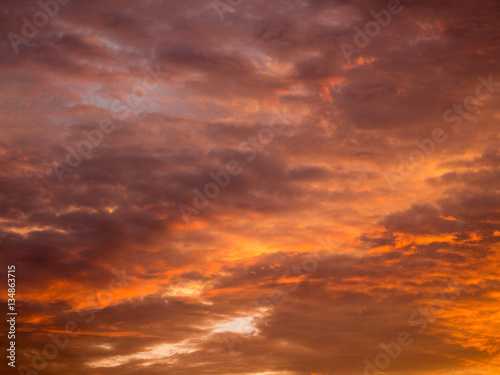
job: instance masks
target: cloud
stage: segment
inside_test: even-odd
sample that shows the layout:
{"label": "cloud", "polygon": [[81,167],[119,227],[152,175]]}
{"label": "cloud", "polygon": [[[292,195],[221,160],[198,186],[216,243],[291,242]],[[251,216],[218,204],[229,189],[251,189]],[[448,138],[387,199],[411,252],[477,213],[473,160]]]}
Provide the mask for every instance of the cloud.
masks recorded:
{"label": "cloud", "polygon": [[[45,374],[234,374],[273,375],[362,373],[365,359],[371,360],[402,331],[410,332],[414,341],[386,371],[417,375],[437,372],[495,374],[498,363],[498,202],[498,112],[495,91],[455,131],[442,114],[474,93],[479,75],[499,80],[497,35],[498,2],[402,2],[404,10],[348,64],[338,44],[352,38],[386,3],[375,1],[242,1],[221,20],[209,1],[192,0],[180,2],[142,1],[70,1],[16,53],[7,37],[9,31],[22,35],[23,17],[31,21],[39,3],[21,1],[0,7],[0,67],[2,71],[0,165],[1,262],[16,265],[20,314],[17,363],[29,366],[34,355],[72,320],[82,331],[46,366]],[[448,137],[394,192],[389,189],[383,172],[397,170],[400,158],[415,149],[415,141],[430,138],[434,128],[442,128]],[[187,223],[179,210],[179,204],[193,205],[194,189],[202,190],[233,159],[242,171]],[[409,316],[439,297],[444,287],[455,280],[466,289],[422,334],[409,321]],[[115,127],[59,180],[52,165],[68,162],[106,118]],[[131,279],[121,290],[108,291],[115,272],[123,270]],[[140,94],[136,87],[156,73],[159,85]],[[263,130],[282,123],[269,142],[262,140]]]}

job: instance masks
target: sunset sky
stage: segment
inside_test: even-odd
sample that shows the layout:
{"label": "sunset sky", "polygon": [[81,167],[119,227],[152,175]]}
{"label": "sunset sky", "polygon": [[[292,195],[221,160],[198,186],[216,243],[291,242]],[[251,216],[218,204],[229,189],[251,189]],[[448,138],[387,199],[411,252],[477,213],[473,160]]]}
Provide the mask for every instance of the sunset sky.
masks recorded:
{"label": "sunset sky", "polygon": [[196,0],[4,0],[0,6],[0,206],[1,352],[7,350],[7,265],[16,266],[16,369],[2,355],[1,375],[189,375],[433,375],[500,375],[500,66],[500,1],[451,0]]}

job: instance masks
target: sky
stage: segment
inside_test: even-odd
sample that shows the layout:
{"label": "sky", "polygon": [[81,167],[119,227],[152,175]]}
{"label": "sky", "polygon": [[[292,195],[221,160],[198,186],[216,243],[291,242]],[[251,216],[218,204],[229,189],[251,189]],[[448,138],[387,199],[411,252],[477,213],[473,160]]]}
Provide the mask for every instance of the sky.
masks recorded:
{"label": "sky", "polygon": [[249,375],[492,375],[500,374],[500,138],[498,134],[500,87],[500,3],[496,0],[389,0],[182,0],[75,0],[9,1],[0,4],[0,178],[1,348],[8,353],[7,266],[14,265],[16,283],[15,368],[3,356],[0,374],[132,375],[187,374]]}

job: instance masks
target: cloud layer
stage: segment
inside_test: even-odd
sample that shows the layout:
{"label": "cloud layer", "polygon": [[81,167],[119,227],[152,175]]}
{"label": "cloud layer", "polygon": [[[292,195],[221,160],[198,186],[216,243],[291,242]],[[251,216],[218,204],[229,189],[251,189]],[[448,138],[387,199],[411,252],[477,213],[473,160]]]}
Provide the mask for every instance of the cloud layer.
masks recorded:
{"label": "cloud layer", "polygon": [[[356,44],[356,33],[390,6],[384,1],[199,1],[73,1],[58,5],[58,11],[29,38],[24,32],[41,5],[23,0],[0,6],[2,94],[0,100],[2,117],[0,152],[1,263],[16,264],[18,309],[17,363],[33,369],[33,361],[55,334],[59,338],[70,321],[81,331],[43,367],[43,374],[169,374],[336,375],[359,374],[383,352],[381,345],[396,341],[400,332],[407,331],[413,341],[383,372],[396,375],[465,374],[494,375],[500,366],[499,266],[500,214],[498,131],[500,6],[497,1],[406,1],[365,47]],[[460,293],[441,309],[432,304],[458,289]],[[358,50],[347,60],[340,43],[350,44]],[[17,373],[2,362],[2,373]]]}

